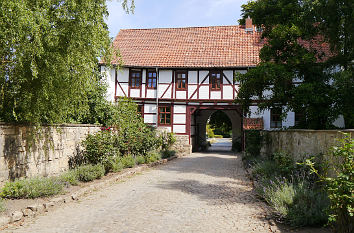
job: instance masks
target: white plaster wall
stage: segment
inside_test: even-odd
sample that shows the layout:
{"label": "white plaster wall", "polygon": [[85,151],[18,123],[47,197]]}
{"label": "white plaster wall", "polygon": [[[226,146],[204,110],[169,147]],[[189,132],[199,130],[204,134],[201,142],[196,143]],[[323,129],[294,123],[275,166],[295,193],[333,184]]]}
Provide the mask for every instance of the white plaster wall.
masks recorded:
{"label": "white plaster wall", "polygon": [[186,113],[186,106],[184,105],[174,105],[174,113]]}
{"label": "white plaster wall", "polygon": [[197,84],[197,71],[189,71],[188,74],[188,83],[191,84]]}
{"label": "white plaster wall", "polygon": [[221,99],[221,91],[211,91],[211,93],[210,98],[213,99]]}
{"label": "white plaster wall", "polygon": [[[202,70],[203,71],[199,71],[199,82],[201,83],[209,72],[210,71],[206,71]],[[209,84],[209,76],[204,82],[203,84]]]}
{"label": "white plaster wall", "polygon": [[295,113],[293,112],[288,112],[286,117],[287,118],[283,119],[282,124],[283,127],[290,127],[295,125]]}
{"label": "white plaster wall", "polygon": [[223,98],[226,99],[233,99],[233,88],[230,84],[230,86],[225,86],[224,84],[223,89]]}
{"label": "white plaster wall", "polygon": [[185,124],[186,122],[186,115],[184,114],[174,114],[173,119],[173,123],[180,124]]}
{"label": "white plaster wall", "polygon": [[263,115],[262,114],[264,125],[264,129],[270,129],[270,110],[266,109],[268,110],[264,110]]}
{"label": "white plaster wall", "polygon": [[147,89],[146,92],[146,98],[156,98],[156,90],[154,89]]}
{"label": "white plaster wall", "polygon": [[156,115],[152,115],[148,114],[150,115],[144,115],[144,123],[151,123],[156,124],[157,120],[157,119]]}
{"label": "white plaster wall", "polygon": [[[159,98],[167,98],[171,98],[171,85],[169,88],[169,84],[159,84],[158,89],[159,94]],[[166,90],[167,89],[168,87],[168,89],[164,96],[162,97],[162,96]]]}
{"label": "white plaster wall", "polygon": [[114,100],[115,94],[115,69],[110,69],[104,66],[101,66],[101,72],[104,76],[106,84],[107,84],[107,88],[106,99],[109,101],[113,102],[115,99]]}
{"label": "white plaster wall", "polygon": [[199,98],[202,99],[209,99],[209,86],[200,86],[199,91]]}
{"label": "white plaster wall", "polygon": [[176,91],[176,99],[186,99],[186,91]]}
{"label": "white plaster wall", "polygon": [[118,70],[117,71],[117,80],[120,82],[128,82],[129,80],[129,69],[127,68],[122,68]]}
{"label": "white plaster wall", "polygon": [[[146,83],[146,69],[143,69],[142,72],[142,84]],[[143,84],[143,86],[144,86],[144,85]]]}
{"label": "white plaster wall", "polygon": [[[232,85],[233,81],[233,71],[231,70],[224,70],[223,72],[224,74],[228,79],[231,83]],[[223,80],[223,84],[229,84],[229,83],[224,76]]]}
{"label": "white plaster wall", "polygon": [[197,93],[195,93],[193,92],[197,89],[197,86],[195,85],[188,85],[188,96],[189,94],[188,98],[191,98],[192,94],[194,93],[194,94],[192,98],[192,99],[196,99],[197,97]]}
{"label": "white plaster wall", "polygon": [[157,113],[157,109],[155,104],[145,104],[144,107],[144,113]]}
{"label": "white plaster wall", "polygon": [[130,97],[140,97],[140,89],[130,89]]}
{"label": "white plaster wall", "polygon": [[186,133],[186,126],[184,125],[173,125],[173,132],[176,133]]}
{"label": "white plaster wall", "polygon": [[171,83],[172,81],[172,70],[159,70],[159,81],[160,79],[159,83]]}
{"label": "white plaster wall", "polygon": [[341,114],[333,123],[334,126],[341,128],[345,128],[345,125],[344,118]]}
{"label": "white plaster wall", "polygon": [[[122,89],[121,89],[118,84],[117,87],[117,96],[126,96],[123,94],[125,93],[126,94],[128,94],[129,86],[128,88],[129,84],[127,83],[120,83],[120,87],[121,85]],[[123,93],[122,88],[123,89],[124,91],[124,93]]]}

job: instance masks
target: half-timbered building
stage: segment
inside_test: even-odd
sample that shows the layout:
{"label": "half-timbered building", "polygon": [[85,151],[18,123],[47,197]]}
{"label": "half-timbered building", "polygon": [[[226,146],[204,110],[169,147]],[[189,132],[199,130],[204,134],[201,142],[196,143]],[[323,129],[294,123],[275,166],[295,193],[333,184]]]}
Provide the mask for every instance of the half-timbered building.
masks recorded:
{"label": "half-timbered building", "polygon": [[129,97],[136,101],[145,123],[154,125],[175,133],[177,135],[184,135],[190,145],[197,149],[199,144],[205,140],[206,124],[208,119],[212,113],[218,110],[224,111],[229,117],[233,125],[232,138],[241,137],[243,128],[260,128],[267,129],[293,126],[299,116],[293,112],[287,113],[287,117],[282,120],[279,109],[275,109],[259,112],[256,105],[251,107],[251,116],[245,120],[242,116],[241,107],[233,102],[238,93],[239,85],[234,79],[236,73],[245,73],[249,69],[256,66],[259,61],[259,51],[263,45],[260,34],[250,21],[246,21],[246,26],[221,26],[177,28],[131,29],[120,30],[113,43],[114,48],[119,51],[120,56],[114,60],[112,64],[122,64],[120,69],[107,69],[102,63],[101,70],[106,74],[108,82],[108,98],[113,101],[119,97]]}

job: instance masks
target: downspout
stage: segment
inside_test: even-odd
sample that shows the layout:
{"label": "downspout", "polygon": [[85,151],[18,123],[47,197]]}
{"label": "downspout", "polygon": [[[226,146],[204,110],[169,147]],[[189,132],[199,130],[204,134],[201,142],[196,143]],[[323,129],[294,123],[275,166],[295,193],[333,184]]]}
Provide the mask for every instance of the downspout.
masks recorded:
{"label": "downspout", "polygon": [[158,93],[159,87],[159,70],[157,66],[156,69],[156,78],[157,76],[156,85],[156,128],[158,127],[159,113],[158,105],[159,101],[158,95],[159,91]]}

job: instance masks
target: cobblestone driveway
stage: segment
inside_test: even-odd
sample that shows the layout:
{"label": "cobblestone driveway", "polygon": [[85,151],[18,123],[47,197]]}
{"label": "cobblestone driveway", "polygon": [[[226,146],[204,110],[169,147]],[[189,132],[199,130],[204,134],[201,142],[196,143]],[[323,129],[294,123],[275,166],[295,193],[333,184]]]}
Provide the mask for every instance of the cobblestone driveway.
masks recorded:
{"label": "cobblestone driveway", "polygon": [[205,154],[195,153],[189,156],[172,161],[167,164],[145,172],[141,175],[135,176],[122,183],[118,183],[85,197],[78,202],[70,203],[39,217],[17,229],[8,229],[9,231],[22,232],[270,232],[268,223],[264,218],[265,212],[263,208],[264,204],[256,200],[252,191],[251,184],[245,176],[245,172],[242,168],[240,157],[226,152],[220,153],[213,152]]}

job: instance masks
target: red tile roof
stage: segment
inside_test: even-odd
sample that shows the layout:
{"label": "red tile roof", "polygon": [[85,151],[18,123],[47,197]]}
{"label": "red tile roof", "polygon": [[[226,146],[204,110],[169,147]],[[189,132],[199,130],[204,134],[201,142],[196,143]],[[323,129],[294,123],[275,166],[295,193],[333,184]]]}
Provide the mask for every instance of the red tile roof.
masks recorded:
{"label": "red tile roof", "polygon": [[[255,66],[260,62],[259,53],[265,42],[260,38],[261,33],[254,30],[253,32],[246,32],[244,26],[211,26],[209,27],[164,28],[146,29],[126,29],[120,30],[113,43],[114,48],[120,51],[121,59],[114,58],[112,64],[121,63],[119,59],[123,60],[123,65],[129,67],[150,67],[173,68],[196,68],[251,67]],[[310,42],[300,41],[305,47],[323,51],[326,56],[319,58],[319,62],[325,60],[331,55],[328,44],[315,40]]]}
{"label": "red tile roof", "polygon": [[244,118],[243,121],[243,129],[247,130],[256,129],[260,130],[264,128],[263,119],[264,118]]}
{"label": "red tile roof", "polygon": [[[240,26],[212,26],[208,27],[167,28],[145,29],[126,29],[120,30],[112,45],[117,49],[118,47],[122,58],[124,66],[135,67],[168,67],[188,68],[234,67],[245,67],[256,66],[259,62],[259,51],[263,45],[263,43],[260,38],[260,33],[254,31],[246,33],[244,27]],[[117,59],[114,59],[112,63],[117,64]]]}

